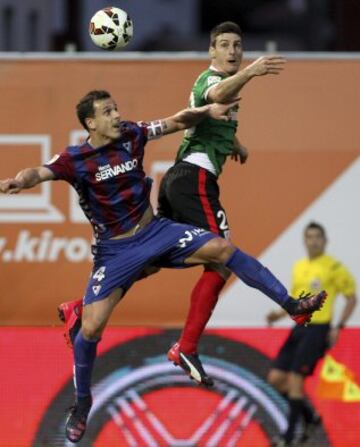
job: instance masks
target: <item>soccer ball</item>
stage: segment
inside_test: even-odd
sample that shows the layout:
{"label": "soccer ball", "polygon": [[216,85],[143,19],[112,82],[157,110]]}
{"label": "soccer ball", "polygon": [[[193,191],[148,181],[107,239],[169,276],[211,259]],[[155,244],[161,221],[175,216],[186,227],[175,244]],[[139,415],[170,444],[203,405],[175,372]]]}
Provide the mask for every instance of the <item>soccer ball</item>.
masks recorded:
{"label": "soccer ball", "polygon": [[112,7],[107,7],[96,12],[90,20],[89,31],[90,36],[95,45],[107,50],[120,50],[128,44],[133,35],[133,24],[128,14],[120,8]]}

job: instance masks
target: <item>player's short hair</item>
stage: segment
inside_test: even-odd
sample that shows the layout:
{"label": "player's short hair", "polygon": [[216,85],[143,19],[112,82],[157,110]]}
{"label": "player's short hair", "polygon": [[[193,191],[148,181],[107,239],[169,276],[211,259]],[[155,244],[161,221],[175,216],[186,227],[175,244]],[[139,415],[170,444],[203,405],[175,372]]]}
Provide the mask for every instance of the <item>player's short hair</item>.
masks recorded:
{"label": "player's short hair", "polygon": [[305,228],[304,233],[306,236],[307,231],[311,229],[315,229],[320,231],[322,236],[322,237],[326,239],[326,232],[324,226],[314,221],[310,221]]}
{"label": "player's short hair", "polygon": [[211,30],[210,35],[210,46],[214,48],[216,44],[216,40],[218,36],[224,33],[233,33],[239,35],[240,39],[242,36],[242,32],[240,26],[234,22],[228,21],[221,23],[217,25]]}
{"label": "player's short hair", "polygon": [[107,99],[111,97],[110,93],[104,90],[94,90],[89,92],[82,98],[80,100],[76,107],[77,116],[82,126],[87,130],[88,130],[85,119],[91,117],[95,117],[94,102],[100,100]]}

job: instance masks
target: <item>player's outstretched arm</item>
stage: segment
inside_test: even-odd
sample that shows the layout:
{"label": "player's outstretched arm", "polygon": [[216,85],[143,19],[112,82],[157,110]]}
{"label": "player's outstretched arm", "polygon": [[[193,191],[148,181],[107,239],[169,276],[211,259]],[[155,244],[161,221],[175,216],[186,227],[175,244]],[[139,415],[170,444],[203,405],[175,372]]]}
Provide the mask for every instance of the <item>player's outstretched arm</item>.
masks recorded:
{"label": "player's outstretched arm", "polygon": [[282,56],[262,56],[246,67],[235,74],[217,83],[208,93],[208,100],[212,102],[225,103],[230,101],[234,98],[238,96],[240,91],[244,86],[248,82],[255,76],[262,76],[270,74],[278,75],[284,69],[284,65],[286,61]]}
{"label": "player's outstretched arm", "polygon": [[7,194],[14,194],[19,193],[22,189],[26,189],[31,188],[42,182],[52,180],[56,177],[51,170],[45,167],[41,166],[34,168],[27,168],[21,171],[17,174],[15,178],[11,178],[0,180],[0,192]]}
{"label": "player's outstretched arm", "polygon": [[274,310],[268,313],[265,318],[268,325],[268,326],[272,326],[273,323],[283,318],[289,314],[283,309],[277,309],[279,310]]}
{"label": "player's outstretched arm", "polygon": [[226,104],[221,104],[215,103],[200,107],[185,109],[168,118],[161,120],[164,135],[172,133],[189,128],[194,126],[206,118],[210,117],[218,120],[229,121],[228,111],[239,103],[239,98],[236,98],[236,100]]}

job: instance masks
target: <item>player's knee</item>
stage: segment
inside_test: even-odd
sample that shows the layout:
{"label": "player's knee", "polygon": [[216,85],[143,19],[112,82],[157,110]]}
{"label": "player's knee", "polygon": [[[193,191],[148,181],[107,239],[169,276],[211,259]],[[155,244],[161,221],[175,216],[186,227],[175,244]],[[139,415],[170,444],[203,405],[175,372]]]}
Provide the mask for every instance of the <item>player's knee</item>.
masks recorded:
{"label": "player's knee", "polygon": [[228,260],[234,251],[234,247],[226,240],[222,238],[217,238],[212,240],[213,244],[212,249],[212,254],[211,252],[212,257],[211,262],[213,262],[221,264],[225,264]]}
{"label": "player's knee", "polygon": [[279,383],[279,378],[275,371],[274,370],[270,370],[267,376],[267,382],[274,387],[277,388],[277,387]]}
{"label": "player's knee", "polygon": [[189,263],[218,264],[225,264],[235,250],[233,246],[227,241],[219,237],[217,237],[210,240],[189,258],[185,262]]}
{"label": "player's knee", "polygon": [[93,320],[91,321],[82,320],[81,330],[83,335],[85,339],[90,340],[95,340],[100,338],[102,333],[103,327],[104,326],[99,323]]}
{"label": "player's knee", "polygon": [[283,393],[287,391],[288,390],[287,375],[286,373],[282,372],[279,371],[275,369],[271,369],[268,374],[267,378],[267,382],[276,389],[280,392]]}
{"label": "player's knee", "polygon": [[274,386],[276,383],[276,377],[273,372],[273,370],[270,370],[268,373],[267,377],[267,381],[270,385]]}
{"label": "player's knee", "polygon": [[288,386],[289,392],[289,396],[295,398],[299,398],[303,397],[304,393],[304,378],[301,374],[293,372],[291,372],[290,374],[289,372]]}

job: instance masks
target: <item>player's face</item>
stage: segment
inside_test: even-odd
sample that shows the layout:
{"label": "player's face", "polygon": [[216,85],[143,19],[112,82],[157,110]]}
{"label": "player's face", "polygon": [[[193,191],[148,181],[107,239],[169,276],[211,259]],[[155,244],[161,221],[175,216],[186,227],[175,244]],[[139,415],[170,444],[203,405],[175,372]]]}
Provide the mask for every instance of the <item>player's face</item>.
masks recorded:
{"label": "player's face", "polygon": [[94,102],[93,106],[95,114],[94,113],[94,118],[89,119],[89,127],[94,133],[98,139],[103,139],[105,142],[114,140],[120,137],[120,115],[117,108],[117,104],[115,102],[112,98],[102,100],[98,100]]}
{"label": "player's face", "polygon": [[212,60],[212,63],[217,69],[230,75],[235,74],[239,69],[242,60],[243,50],[241,37],[239,35],[232,33],[224,33],[217,36],[214,48],[212,45],[210,48],[210,56]]}
{"label": "player's face", "polygon": [[322,255],[324,253],[326,244],[326,239],[320,230],[316,228],[310,228],[306,230],[304,237],[305,244],[309,257],[312,258]]}

